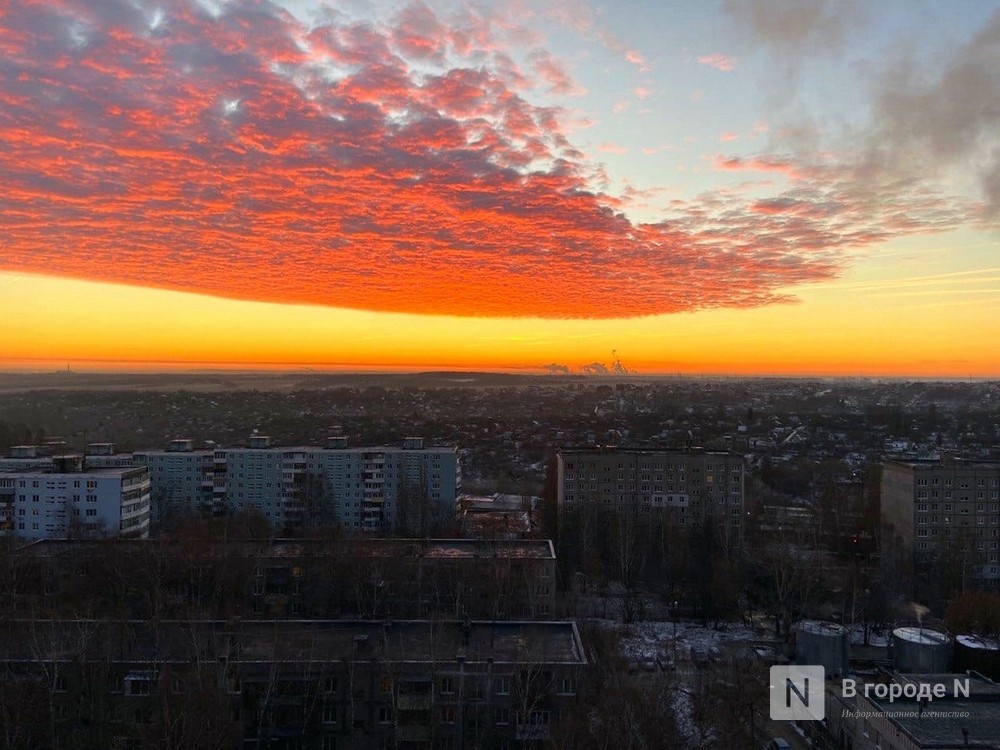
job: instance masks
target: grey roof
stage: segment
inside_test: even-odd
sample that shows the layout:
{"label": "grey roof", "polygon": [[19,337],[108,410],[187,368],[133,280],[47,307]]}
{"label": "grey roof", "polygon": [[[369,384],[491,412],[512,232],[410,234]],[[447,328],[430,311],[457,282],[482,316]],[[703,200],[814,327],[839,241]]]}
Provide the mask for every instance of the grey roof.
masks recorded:
{"label": "grey roof", "polygon": [[[933,748],[986,747],[1000,746],[1000,684],[974,674],[915,674],[896,676],[895,681],[901,683],[944,685],[946,697],[933,699],[921,712],[915,699],[898,697],[892,702],[872,696],[870,700],[887,714],[887,718],[911,737],[920,747]],[[969,697],[954,697],[954,682],[969,680]],[[963,729],[968,730],[969,745],[965,744]]]}
{"label": "grey roof", "polygon": [[587,663],[575,622],[520,622],[403,620],[399,621],[262,620],[248,621],[159,621],[59,620],[9,620],[0,622],[0,662],[105,661],[120,663],[216,662],[223,657],[231,663],[279,662],[288,663],[329,663],[351,659],[376,659],[391,663],[453,662],[462,655],[467,663],[493,661],[497,663],[571,665]]}

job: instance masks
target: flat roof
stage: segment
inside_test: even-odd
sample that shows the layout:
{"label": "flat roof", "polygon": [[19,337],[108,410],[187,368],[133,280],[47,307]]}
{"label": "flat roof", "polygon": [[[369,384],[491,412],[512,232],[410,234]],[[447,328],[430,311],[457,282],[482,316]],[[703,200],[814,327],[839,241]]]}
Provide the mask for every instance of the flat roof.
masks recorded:
{"label": "flat roof", "polygon": [[[869,700],[886,713],[889,720],[904,731],[920,746],[941,748],[1000,745],[1000,685],[979,675],[957,674],[925,674],[895,675],[897,684],[944,685],[946,697],[934,698],[924,709],[924,713],[920,715],[918,703],[914,698],[897,697],[892,701],[870,697]],[[965,679],[969,681],[969,697],[953,697],[955,680],[964,684]],[[968,745],[964,742],[963,728],[968,730]]]}
{"label": "flat roof", "polygon": [[[294,559],[298,557],[324,555],[351,557],[422,557],[442,559],[488,559],[493,557],[556,560],[553,543],[548,539],[507,540],[461,539],[361,539],[336,540],[314,539],[279,539],[266,543],[241,540],[228,542],[220,540],[205,541],[199,545],[206,552],[226,546],[242,550],[247,556]],[[180,540],[138,539],[109,539],[105,540],[77,539],[41,539],[29,543],[19,549],[42,555],[55,556],[73,549],[104,544],[150,545],[159,544],[174,545],[184,543]]]}
{"label": "flat roof", "polygon": [[331,663],[354,657],[360,660],[376,659],[391,663],[431,663],[442,665],[464,656],[466,662],[520,663],[582,665],[588,663],[576,625],[573,621],[473,621],[469,622],[421,620],[254,620],[232,621],[196,620],[136,621],[84,620],[5,620],[0,627],[0,661],[109,661],[121,663],[217,662],[222,655],[232,663],[278,662],[291,663]]}
{"label": "flat roof", "polygon": [[147,471],[147,467],[139,465],[112,467],[85,467],[81,470],[63,471],[58,470],[53,466],[16,467],[7,469],[0,469],[0,474],[22,476],[35,476],[56,477],[61,476],[68,477],[112,475],[119,476],[129,473]]}
{"label": "flat roof", "polygon": [[260,550],[261,556],[293,556],[310,553],[310,548],[319,545],[329,546],[331,554],[353,557],[416,557],[446,559],[518,558],[533,559],[555,559],[555,552],[551,540],[430,539],[426,540],[405,539],[359,538],[343,540],[334,543],[324,540],[277,540]]}
{"label": "flat roof", "polygon": [[[280,446],[270,445],[266,447],[257,448],[246,446],[234,446],[230,447],[220,446],[214,450],[228,452],[235,451],[253,453],[261,453],[265,452],[280,453],[290,452],[349,453],[388,452],[409,453],[432,452],[454,452],[458,450],[457,445],[445,446],[426,446],[418,448],[408,448],[401,445],[381,446],[350,446],[339,448],[331,448],[324,446],[307,445],[289,446]],[[179,454],[184,452],[174,451]]]}
{"label": "flat roof", "polygon": [[742,454],[723,449],[708,449],[698,446],[694,446],[686,448],[682,447],[652,448],[633,448],[610,445],[595,445],[591,446],[567,446],[558,448],[558,453],[575,453],[626,454],[657,455],[722,455],[738,457],[742,457]]}
{"label": "flat roof", "polygon": [[1000,461],[994,459],[955,457],[945,459],[923,458],[883,458],[883,465],[892,464],[917,469],[956,468],[975,468],[980,467],[994,469],[1000,469]]}

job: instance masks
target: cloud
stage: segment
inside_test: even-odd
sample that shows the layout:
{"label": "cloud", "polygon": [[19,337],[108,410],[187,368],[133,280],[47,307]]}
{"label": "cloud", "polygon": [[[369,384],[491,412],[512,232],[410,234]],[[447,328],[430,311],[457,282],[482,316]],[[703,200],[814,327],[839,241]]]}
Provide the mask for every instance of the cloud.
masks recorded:
{"label": "cloud", "polygon": [[653,93],[650,89],[644,86],[637,86],[633,91],[636,97],[642,100],[646,99]]}
{"label": "cloud", "polygon": [[[0,38],[0,223],[7,237],[0,268],[247,299],[423,314],[566,318],[619,318],[719,307],[749,307],[789,300],[788,286],[834,278],[844,267],[847,250],[903,234],[945,229],[965,220],[967,207],[906,181],[891,181],[852,167],[788,157],[787,190],[763,199],[715,192],[673,204],[662,222],[636,223],[622,213],[622,200],[605,193],[608,177],[570,142],[563,110],[531,103],[526,93],[559,85],[551,56],[501,45],[513,32],[475,14],[443,19],[420,2],[386,20],[358,21],[328,11],[309,27],[268,1],[206,5],[195,1],[65,0],[57,5],[19,0],[4,5]],[[716,162],[733,170],[781,165],[776,156]]]}
{"label": "cloud", "polygon": [[743,171],[776,172],[797,179],[803,175],[789,157],[771,157],[767,156],[747,158],[717,156],[715,162],[715,168],[724,171]]}
{"label": "cloud", "polygon": [[979,31],[948,58],[935,60],[940,70],[928,70],[910,58],[898,59],[881,77],[878,83],[874,107],[874,121],[868,138],[869,158],[873,168],[914,171],[914,164],[921,173],[941,173],[953,169],[970,170],[977,175],[989,216],[1000,217],[1000,107],[996,106],[1000,98],[1000,11],[996,11]]}
{"label": "cloud", "polygon": [[750,40],[770,48],[779,54],[794,56],[802,52],[840,51],[850,31],[858,27],[863,20],[862,5],[856,0],[725,0],[724,7],[739,29],[748,32]]}
{"label": "cloud", "polygon": [[648,64],[642,54],[636,50],[627,50],[625,53],[625,57],[626,61],[636,66],[640,72],[650,72],[652,68]]}
{"label": "cloud", "polygon": [[560,62],[545,50],[537,49],[530,54],[534,69],[540,78],[547,82],[550,92],[562,95],[577,96],[585,94],[586,89],[576,84],[565,70]]}
{"label": "cloud", "polygon": [[599,151],[612,154],[619,155],[627,154],[629,150],[628,148],[620,145],[607,142],[599,144]]}
{"label": "cloud", "polygon": [[728,72],[734,71],[736,66],[736,59],[720,53],[714,53],[712,54],[700,56],[696,58],[698,63],[704,65],[714,68],[719,71]]}

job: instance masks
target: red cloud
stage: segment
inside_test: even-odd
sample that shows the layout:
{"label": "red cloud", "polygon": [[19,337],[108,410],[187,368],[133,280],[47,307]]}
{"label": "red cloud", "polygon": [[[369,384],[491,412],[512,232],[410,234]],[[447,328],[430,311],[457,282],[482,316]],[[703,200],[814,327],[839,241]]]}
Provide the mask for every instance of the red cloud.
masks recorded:
{"label": "red cloud", "polygon": [[[412,5],[388,25],[343,22],[335,14],[309,29],[265,0],[221,5],[213,14],[192,0],[144,5],[132,0],[64,0],[59,4],[15,0],[0,15],[0,185],[0,222],[6,234],[0,268],[192,291],[234,298],[421,313],[486,316],[623,317],[723,306],[748,307],[784,299],[783,286],[829,278],[839,271],[843,249],[878,240],[888,231],[877,201],[861,200],[837,174],[812,191],[748,204],[717,195],[674,205],[675,216],[661,224],[635,224],[617,210],[620,202],[593,189],[601,175],[567,139],[557,110],[533,105],[520,96],[517,66],[498,51],[474,48],[486,31],[448,29],[425,5]],[[907,203],[897,187],[890,217],[930,215],[905,231],[945,228],[956,221],[954,208],[921,195]],[[554,86],[553,71],[539,68],[535,71]],[[163,7],[162,21],[151,25],[155,9]]]}

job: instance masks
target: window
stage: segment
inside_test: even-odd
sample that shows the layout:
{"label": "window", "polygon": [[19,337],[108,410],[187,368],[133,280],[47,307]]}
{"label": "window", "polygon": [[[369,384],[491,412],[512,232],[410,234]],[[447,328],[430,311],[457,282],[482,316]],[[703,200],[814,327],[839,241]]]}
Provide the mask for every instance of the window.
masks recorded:
{"label": "window", "polygon": [[338,723],[339,718],[338,713],[339,715],[338,707],[334,705],[324,705],[322,712],[322,722],[325,724],[333,724]]}
{"label": "window", "polygon": [[388,705],[380,705],[378,713],[378,722],[381,724],[388,724],[392,723],[393,717],[392,706]]}
{"label": "window", "polygon": [[131,672],[125,676],[125,689],[124,691],[126,695],[150,695],[152,691],[152,685],[155,677],[152,673],[146,672]]}
{"label": "window", "polygon": [[548,726],[550,719],[550,712],[547,710],[534,710],[530,712],[529,718],[531,726]]}
{"label": "window", "polygon": [[449,706],[442,706],[440,713],[442,723],[447,724],[455,724],[456,710],[455,706],[447,705]]}
{"label": "window", "polygon": [[443,694],[452,694],[455,692],[454,685],[454,681],[453,677],[449,676],[441,677],[440,686],[440,692]]}
{"label": "window", "polygon": [[511,690],[511,681],[509,676],[498,676],[496,682],[496,694],[501,695],[509,695]]}
{"label": "window", "polygon": [[498,725],[508,725],[510,722],[510,708],[497,708],[495,711],[495,723]]}
{"label": "window", "polygon": [[334,676],[328,676],[323,679],[322,684],[322,688],[323,692],[328,693],[332,693],[336,692],[338,687],[337,678]]}
{"label": "window", "polygon": [[380,689],[382,693],[392,693],[393,691],[394,681],[392,676],[385,676],[381,678],[380,685]]}
{"label": "window", "polygon": [[576,695],[575,680],[571,677],[564,677],[560,680],[558,693],[562,695]]}

